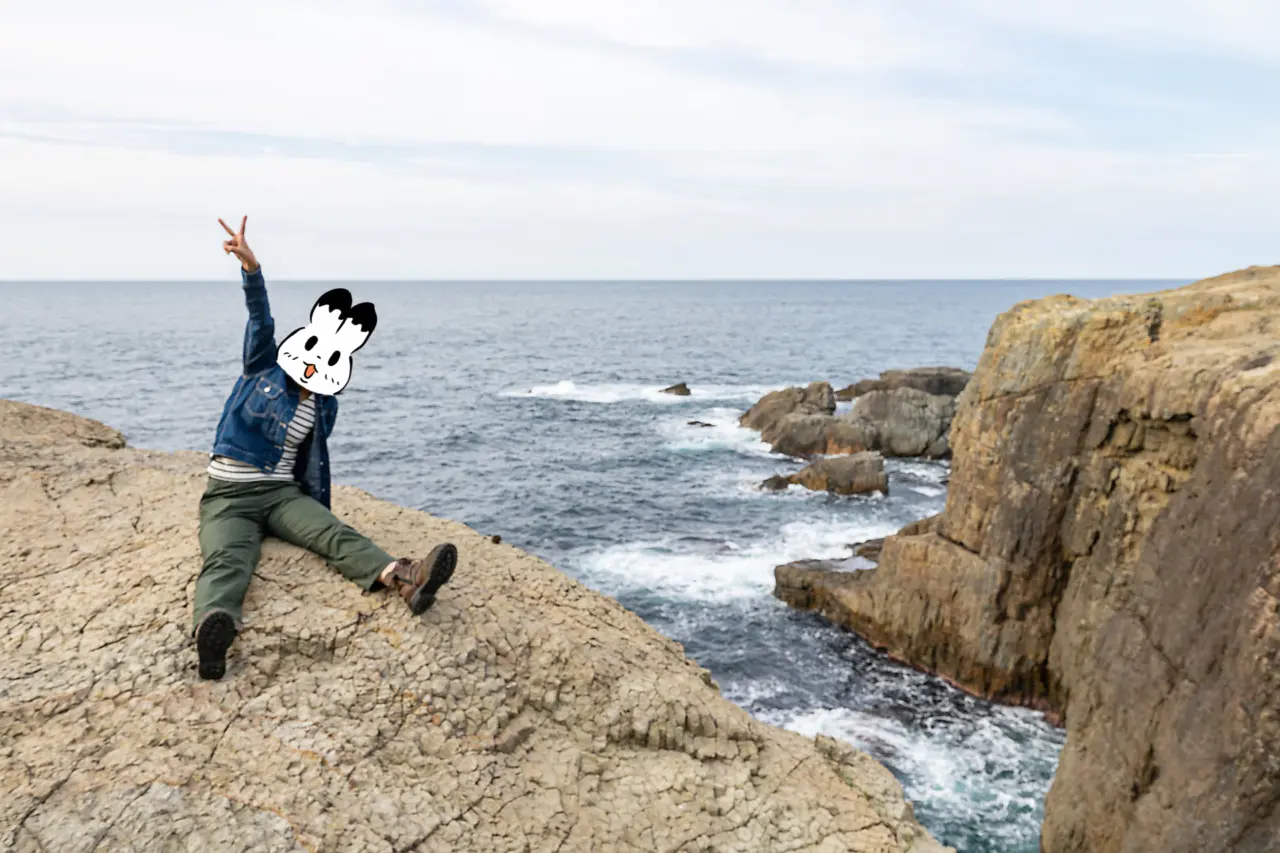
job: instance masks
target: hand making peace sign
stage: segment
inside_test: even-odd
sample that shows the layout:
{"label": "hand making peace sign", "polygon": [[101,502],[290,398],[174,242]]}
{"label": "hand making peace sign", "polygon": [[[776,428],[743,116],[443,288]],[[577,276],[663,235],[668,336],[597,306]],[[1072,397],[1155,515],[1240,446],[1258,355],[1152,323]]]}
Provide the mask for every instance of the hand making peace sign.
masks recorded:
{"label": "hand making peace sign", "polygon": [[251,273],[258,269],[259,265],[252,251],[245,240],[245,232],[247,221],[247,215],[242,220],[239,233],[234,232],[222,219],[218,220],[231,239],[224,241],[223,246],[225,252],[236,256],[240,261],[244,270]]}

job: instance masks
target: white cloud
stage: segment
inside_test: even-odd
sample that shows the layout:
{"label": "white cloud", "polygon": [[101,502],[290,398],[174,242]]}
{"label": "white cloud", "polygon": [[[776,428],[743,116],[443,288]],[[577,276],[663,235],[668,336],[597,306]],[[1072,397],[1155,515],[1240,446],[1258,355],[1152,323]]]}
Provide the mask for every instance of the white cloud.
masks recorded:
{"label": "white cloud", "polygon": [[[1280,188],[1276,158],[1265,133],[1220,135],[1213,144],[1109,145],[1097,139],[1096,118],[1046,101],[982,96],[1025,71],[1028,50],[985,28],[993,24],[1095,40],[1129,33],[1154,46],[1187,41],[1265,58],[1264,46],[1222,7],[1186,3],[1148,27],[1152,3],[1134,2],[1128,14],[1095,0],[1097,24],[1062,15],[1047,4],[963,0],[967,13],[932,14],[891,2],[667,0],[645,4],[577,0],[428,4],[225,0],[215,8],[135,0],[106,7],[77,0],[6,5],[0,37],[0,245],[5,277],[217,276],[226,272],[213,219],[246,211],[277,275],[334,277],[587,276],[933,276],[1075,274],[1186,275],[1265,260],[1263,231],[1280,217],[1260,201]],[[1146,232],[1168,235],[1159,252]],[[941,95],[950,81],[966,94]]]}
{"label": "white cloud", "polygon": [[1068,4],[1053,0],[957,0],[960,9],[1009,25],[1034,27],[1044,31],[1112,41],[1134,43],[1172,50],[1190,48],[1280,63],[1280,6],[1271,0],[1101,0],[1076,0]]}

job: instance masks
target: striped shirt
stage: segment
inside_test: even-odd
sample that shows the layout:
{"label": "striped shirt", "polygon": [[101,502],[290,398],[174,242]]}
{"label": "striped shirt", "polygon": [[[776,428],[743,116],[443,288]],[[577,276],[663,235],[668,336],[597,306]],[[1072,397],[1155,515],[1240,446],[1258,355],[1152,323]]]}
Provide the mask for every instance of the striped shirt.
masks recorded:
{"label": "striped shirt", "polygon": [[207,470],[210,477],[220,480],[243,482],[247,481],[280,480],[288,481],[294,479],[293,470],[297,460],[298,449],[314,427],[315,419],[315,397],[309,395],[306,400],[301,401],[287,429],[283,453],[273,472],[267,473],[248,463],[218,455],[213,456]]}

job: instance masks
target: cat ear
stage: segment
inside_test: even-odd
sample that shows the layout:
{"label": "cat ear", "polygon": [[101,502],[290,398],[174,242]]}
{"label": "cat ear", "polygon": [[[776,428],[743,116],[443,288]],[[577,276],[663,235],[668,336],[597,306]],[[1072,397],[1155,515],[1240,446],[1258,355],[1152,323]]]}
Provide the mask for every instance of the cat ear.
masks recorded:
{"label": "cat ear", "polygon": [[336,333],[342,324],[344,318],[351,307],[352,298],[350,292],[343,288],[336,288],[328,291],[319,298],[314,305],[310,316],[310,325],[316,330],[331,334]]}
{"label": "cat ear", "polygon": [[344,321],[337,333],[338,349],[349,354],[354,352],[363,346],[377,325],[377,317],[375,308],[372,303],[364,302],[349,308],[345,313]]}

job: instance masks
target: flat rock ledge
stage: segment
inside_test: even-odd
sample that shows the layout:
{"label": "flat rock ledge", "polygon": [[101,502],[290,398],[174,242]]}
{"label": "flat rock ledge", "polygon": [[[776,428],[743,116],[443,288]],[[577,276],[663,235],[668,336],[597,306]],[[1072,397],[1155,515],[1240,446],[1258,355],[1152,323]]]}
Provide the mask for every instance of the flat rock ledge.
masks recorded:
{"label": "flat rock ledge", "polygon": [[274,851],[840,851],[936,853],[944,849],[919,827],[892,774],[861,752],[827,737],[810,740],[760,723],[721,697],[708,674],[633,614],[533,557],[451,523],[338,486],[334,511],[397,554],[418,554],[445,537],[461,547],[460,571],[435,608],[419,619],[386,594],[364,595],[315,557],[269,539],[246,605],[247,622],[221,682],[198,681],[188,631],[191,594],[199,567],[195,510],[204,482],[202,453],[165,454],[127,449],[119,433],[82,417],[0,400],[0,673],[0,835],[4,848],[20,851],[161,850]]}
{"label": "flat rock ledge", "polygon": [[[846,603],[846,598],[856,590],[870,583],[875,576],[875,570],[886,540],[882,538],[850,544],[851,556],[843,559],[804,559],[776,566],[774,596],[794,608],[815,612],[842,628],[857,631],[861,626],[857,612]],[[898,536],[921,535],[935,530],[941,516],[934,515],[909,524],[899,532]]]}

